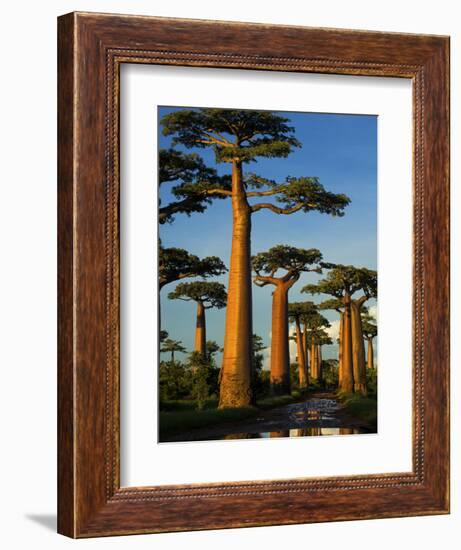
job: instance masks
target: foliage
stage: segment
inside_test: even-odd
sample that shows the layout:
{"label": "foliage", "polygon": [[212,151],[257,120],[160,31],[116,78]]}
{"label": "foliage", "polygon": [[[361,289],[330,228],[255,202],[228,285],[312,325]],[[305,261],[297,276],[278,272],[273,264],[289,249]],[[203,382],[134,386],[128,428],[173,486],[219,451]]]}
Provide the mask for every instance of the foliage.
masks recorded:
{"label": "foliage", "polygon": [[172,355],[172,362],[173,360],[174,353],[179,352],[184,353],[186,350],[180,341],[175,340],[168,338],[167,339],[163,341],[160,351],[163,353],[171,353]]}
{"label": "foliage", "polygon": [[160,411],[159,415],[160,441],[164,441],[175,434],[183,432],[189,432],[189,430],[212,426],[214,427],[227,422],[237,422],[256,415],[259,410],[253,407],[246,407],[243,408],[216,409],[188,410]]}
{"label": "foliage", "polygon": [[264,286],[267,284],[273,284],[276,282],[272,280],[280,269],[286,272],[279,280],[288,281],[294,278],[298,279],[301,272],[314,272],[321,273],[321,269],[318,264],[322,259],[322,255],[318,249],[302,249],[286,245],[278,245],[271,248],[266,252],[262,252],[252,257],[252,265],[256,275],[254,282],[259,286]]}
{"label": "foliage", "polygon": [[206,355],[209,361],[215,366],[216,366],[214,357],[216,353],[221,352],[222,348],[214,341],[207,341],[206,344]]}
{"label": "foliage", "polygon": [[[261,352],[267,347],[264,343],[262,337],[256,334],[253,334],[252,343],[252,385],[253,392],[256,397],[263,395],[267,392],[270,386],[269,375],[268,371],[263,371],[263,366],[264,356]],[[265,375],[267,372],[267,378]]]}
{"label": "foliage", "polygon": [[368,396],[372,398],[377,399],[377,391],[378,377],[378,373],[376,368],[372,369],[367,369],[366,374],[366,379],[368,394]]}
{"label": "foliage", "polygon": [[363,334],[365,338],[373,338],[377,336],[377,327],[376,322],[374,317],[367,312],[362,312],[361,319],[362,317],[362,328]]}
{"label": "foliage", "polygon": [[[294,302],[290,303],[288,307],[288,311],[289,321],[296,322],[297,319],[302,322],[307,323],[309,319],[313,320],[318,318],[320,314],[318,313],[317,306],[311,301],[305,301],[303,302]],[[327,322],[328,322],[326,318],[322,318]]]}
{"label": "foliage", "polygon": [[192,375],[191,396],[195,401],[198,410],[202,410],[208,398],[217,393],[218,389],[218,381],[219,371],[208,359],[203,357],[199,352],[192,352],[189,357],[188,366]]}
{"label": "foliage", "polygon": [[164,135],[173,135],[173,144],[182,144],[188,147],[213,147],[218,162],[230,162],[237,157],[243,162],[248,162],[259,156],[268,157],[283,157],[288,155],[292,148],[300,145],[293,135],[293,128],[287,125],[288,119],[267,111],[224,109],[203,108],[201,109],[185,109],[165,115],[161,121]]}
{"label": "foliage", "polygon": [[159,252],[159,285],[161,289],[165,285],[174,281],[189,277],[201,277],[205,278],[214,276],[218,276],[228,271],[220,258],[213,256],[200,259],[183,249],[177,248],[164,248],[160,245]]}
{"label": "foliage", "polygon": [[[267,111],[201,108],[203,109],[184,109],[165,115],[161,120],[164,135],[173,136],[173,145],[181,144],[188,148],[213,148],[217,162],[248,163],[260,157],[279,158],[288,156],[294,147],[301,147],[293,134],[293,128],[287,124],[289,120],[277,114]],[[243,176],[243,183],[247,197],[275,197],[276,202],[264,202],[251,206],[251,211],[255,212],[262,209],[269,209],[278,214],[289,214],[301,210],[305,212],[316,210],[336,216],[343,216],[343,211],[350,201],[348,197],[342,194],[334,194],[325,190],[316,177],[287,177],[283,183],[278,183],[252,173]],[[201,186],[201,192],[209,196],[230,197],[233,192],[228,179]],[[198,187],[182,185],[176,194],[186,199],[195,193]]]}
{"label": "foliage", "polygon": [[198,281],[194,282],[188,282],[180,283],[176,286],[175,290],[169,293],[168,297],[171,299],[178,299],[186,301],[193,301],[202,303],[205,309],[214,308],[221,308],[225,307],[227,300],[227,294],[224,285],[217,282]]}
{"label": "foliage", "polygon": [[327,294],[339,299],[343,297],[345,292],[351,295],[361,290],[367,299],[377,297],[377,272],[366,268],[358,268],[350,265],[332,264],[324,264],[324,266],[330,269],[326,276],[316,284],[309,284],[302,288],[301,292],[316,294]]}
{"label": "foliage", "polygon": [[365,397],[356,392],[352,394],[339,394],[340,399],[347,413],[354,417],[359,419],[367,423],[371,429],[376,430],[377,424],[377,400],[370,397]]}
{"label": "foliage", "polygon": [[174,183],[171,189],[171,193],[180,200],[172,202],[168,205],[159,207],[159,223],[163,224],[172,222],[176,213],[184,213],[188,215],[195,212],[204,212],[207,205],[211,203],[212,198],[223,198],[218,195],[212,197],[204,192],[209,186],[213,186],[219,183],[228,185],[228,177],[223,178],[218,176],[216,170],[206,166],[200,156],[194,153],[188,154],[172,149],[161,149],[159,153],[159,184]]}
{"label": "foliage", "polygon": [[290,386],[292,391],[295,391],[299,389],[299,368],[297,363],[291,363],[290,366]]}
{"label": "foliage", "polygon": [[160,403],[161,403],[167,400],[176,400],[185,397],[190,394],[191,388],[191,378],[190,373],[184,365],[178,361],[161,361],[159,368],[159,385]]}
{"label": "foliage", "polygon": [[324,384],[326,389],[337,388],[339,383],[339,370],[338,372],[339,361],[335,359],[328,359],[322,361],[322,376]]}

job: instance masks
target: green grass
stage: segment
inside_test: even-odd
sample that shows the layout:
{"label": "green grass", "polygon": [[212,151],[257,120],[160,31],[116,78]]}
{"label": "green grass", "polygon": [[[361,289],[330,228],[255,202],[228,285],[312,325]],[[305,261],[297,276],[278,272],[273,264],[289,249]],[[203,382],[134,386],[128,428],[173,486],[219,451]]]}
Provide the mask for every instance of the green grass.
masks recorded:
{"label": "green grass", "polygon": [[291,395],[275,395],[262,398],[257,400],[256,407],[249,407],[234,409],[217,409],[218,403],[217,398],[211,398],[207,400],[203,410],[197,410],[195,401],[186,399],[180,400],[167,400],[160,403],[159,423],[160,429],[160,440],[172,435],[193,429],[210,427],[214,427],[225,423],[243,420],[254,416],[261,410],[267,410],[279,407],[305,399],[308,393],[295,390]]}
{"label": "green grass", "polygon": [[[197,407],[196,405],[196,401],[192,399],[184,399],[180,400],[162,400],[160,403],[160,412],[175,411],[195,411]],[[218,405],[218,398],[208,398],[205,403],[204,410],[216,409]]]}
{"label": "green grass", "polygon": [[376,399],[362,396],[358,394],[338,394],[340,400],[344,406],[347,413],[354,417],[364,421],[374,428],[377,424],[377,403]]}
{"label": "green grass", "polygon": [[291,395],[278,395],[270,396],[263,398],[259,399],[256,404],[259,409],[266,410],[274,408],[296,402],[300,398],[300,394],[297,395],[295,392]]}
{"label": "green grass", "polygon": [[192,401],[192,407],[180,410],[160,411],[159,423],[160,429],[160,441],[167,436],[193,429],[201,428],[218,425],[227,422],[239,421],[254,416],[258,413],[258,409],[254,407],[249,407],[234,409],[222,409],[210,408],[202,410],[194,410],[195,405]]}

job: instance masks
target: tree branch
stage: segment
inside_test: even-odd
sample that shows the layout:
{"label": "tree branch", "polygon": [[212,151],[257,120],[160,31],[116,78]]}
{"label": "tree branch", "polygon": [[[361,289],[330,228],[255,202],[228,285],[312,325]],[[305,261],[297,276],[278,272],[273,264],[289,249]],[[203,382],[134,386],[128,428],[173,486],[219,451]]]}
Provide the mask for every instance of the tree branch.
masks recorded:
{"label": "tree branch", "polygon": [[270,196],[280,192],[280,190],[281,189],[270,189],[272,190],[262,191],[255,191],[247,192],[246,195],[248,197]]}
{"label": "tree branch", "polygon": [[218,194],[226,196],[232,196],[232,191],[227,190],[218,188],[212,188],[214,189],[209,189],[204,191],[204,194],[207,195]]}
{"label": "tree branch", "polygon": [[258,287],[263,287],[269,284],[278,285],[279,281],[280,280],[276,278],[271,276],[266,276],[258,275],[254,278],[254,282]]}
{"label": "tree branch", "polygon": [[269,203],[262,203],[251,206],[251,212],[255,212],[262,209],[269,209],[275,213],[280,214],[291,214],[300,210],[306,205],[302,204],[298,204],[291,208],[280,208],[273,204]]}

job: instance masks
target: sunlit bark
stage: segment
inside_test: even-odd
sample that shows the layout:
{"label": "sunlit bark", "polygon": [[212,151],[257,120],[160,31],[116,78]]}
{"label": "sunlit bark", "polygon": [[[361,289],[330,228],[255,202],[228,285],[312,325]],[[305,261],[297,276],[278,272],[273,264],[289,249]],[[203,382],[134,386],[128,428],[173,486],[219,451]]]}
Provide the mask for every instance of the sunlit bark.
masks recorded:
{"label": "sunlit bark", "polygon": [[368,348],[367,351],[367,368],[370,369],[374,369],[374,355],[373,342],[373,338],[369,337],[367,337]]}
{"label": "sunlit bark", "polygon": [[296,332],[297,354],[297,358],[299,377],[299,385],[300,389],[308,388],[308,377],[306,365],[305,355],[307,350],[304,348],[303,335],[300,322],[299,317],[296,317]]}
{"label": "sunlit bark", "polygon": [[343,377],[343,334],[344,320],[344,316],[342,310],[338,313],[340,314],[339,337],[339,343],[338,348],[339,346],[338,365],[338,384],[341,389]]}
{"label": "sunlit bark", "polygon": [[364,342],[362,327],[362,323],[360,311],[362,305],[367,297],[363,297],[357,300],[351,300],[351,314],[352,336],[352,356],[353,364],[354,386],[354,392],[360,393],[363,395],[367,395],[366,375],[366,368]]}
{"label": "sunlit bark", "polygon": [[343,328],[342,341],[342,378],[340,388],[341,391],[348,393],[352,393],[354,389],[353,364],[352,353],[352,334],[351,311],[351,299],[350,294],[346,292],[344,296]]}
{"label": "sunlit bark", "polygon": [[322,346],[320,345],[318,345],[317,350],[317,359],[318,365],[317,369],[318,377],[319,380],[322,380],[323,376],[322,367]]}
{"label": "sunlit bark", "polygon": [[194,350],[199,353],[204,359],[206,355],[206,327],[205,308],[202,302],[198,301],[197,304],[197,318],[196,322],[195,343]]}
{"label": "sunlit bark", "polygon": [[318,371],[318,350],[316,342],[315,344],[315,339],[312,335],[311,342],[310,367],[311,367],[311,378],[316,381],[317,381],[319,376]]}
{"label": "sunlit bark", "polygon": [[232,170],[232,205],[233,215],[232,246],[230,263],[225,333],[219,408],[248,406],[252,400],[251,382],[252,324],[252,293],[250,255],[251,213],[243,185],[241,163],[234,160]]}
{"label": "sunlit bark", "polygon": [[271,385],[277,393],[290,393],[290,371],[288,329],[288,286],[282,283],[278,283],[273,293],[272,310],[272,329],[271,352],[271,370],[270,377]]}

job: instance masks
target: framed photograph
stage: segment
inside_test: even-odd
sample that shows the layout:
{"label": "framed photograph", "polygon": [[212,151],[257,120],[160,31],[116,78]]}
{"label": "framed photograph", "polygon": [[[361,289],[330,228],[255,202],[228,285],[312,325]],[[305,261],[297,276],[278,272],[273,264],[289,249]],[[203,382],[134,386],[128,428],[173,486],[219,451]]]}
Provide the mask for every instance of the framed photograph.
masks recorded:
{"label": "framed photograph", "polygon": [[72,538],[449,513],[449,41],[448,37],[73,12],[58,19],[58,231],[59,235],[58,424],[58,531]]}

